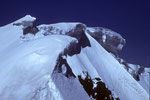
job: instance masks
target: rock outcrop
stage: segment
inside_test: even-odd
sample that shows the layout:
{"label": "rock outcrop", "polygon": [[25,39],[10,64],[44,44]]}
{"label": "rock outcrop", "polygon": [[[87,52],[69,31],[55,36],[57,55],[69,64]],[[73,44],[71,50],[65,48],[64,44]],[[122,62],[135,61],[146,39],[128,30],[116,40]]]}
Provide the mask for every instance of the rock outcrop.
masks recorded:
{"label": "rock outcrop", "polygon": [[122,49],[126,42],[124,38],[119,34],[109,29],[104,28],[100,27],[94,27],[90,28],[87,28],[87,33],[89,33],[92,37],[96,39],[98,43],[100,43],[107,51],[112,53],[117,56],[118,56],[118,54]]}
{"label": "rock outcrop", "polygon": [[[80,23],[55,23],[57,24],[43,25],[38,26],[39,29],[44,36],[49,35],[55,34],[68,35],[72,37],[74,37],[78,39],[79,41],[81,35],[85,35],[82,33],[86,33],[89,34],[94,38],[98,41],[97,42],[101,44],[107,51],[112,53],[116,56],[118,56],[118,54],[122,49],[126,42],[125,40],[120,34],[108,29],[100,27],[88,27],[84,24]],[[82,39],[83,41],[85,40],[83,39]],[[89,44],[88,42],[87,44]]]}

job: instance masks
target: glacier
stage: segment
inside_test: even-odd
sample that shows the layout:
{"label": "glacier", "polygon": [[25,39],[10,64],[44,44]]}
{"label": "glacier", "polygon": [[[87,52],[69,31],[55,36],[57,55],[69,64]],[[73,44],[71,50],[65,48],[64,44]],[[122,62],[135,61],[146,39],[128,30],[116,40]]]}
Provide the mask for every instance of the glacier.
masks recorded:
{"label": "glacier", "polygon": [[139,65],[129,64],[119,57],[119,53],[122,49],[126,42],[124,38],[119,34],[111,30],[105,28],[99,27],[88,27],[84,24],[79,22],[64,22],[46,25],[46,24],[34,26],[34,22],[37,18],[28,15],[20,19],[5,26],[0,27],[0,89],[0,100],[95,100],[88,95],[76,76],[80,75],[85,78],[84,72],[88,72],[91,78],[100,77],[107,87],[112,93],[114,98],[120,98],[120,100],[149,100],[150,86],[149,81],[150,68],[145,68]]}

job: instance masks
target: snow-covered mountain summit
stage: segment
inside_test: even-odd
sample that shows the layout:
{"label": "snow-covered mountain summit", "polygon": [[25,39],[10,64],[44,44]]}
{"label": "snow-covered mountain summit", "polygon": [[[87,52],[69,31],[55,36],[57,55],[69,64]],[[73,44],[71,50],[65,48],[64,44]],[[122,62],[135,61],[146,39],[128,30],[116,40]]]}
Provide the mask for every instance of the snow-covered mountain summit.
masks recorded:
{"label": "snow-covered mountain summit", "polygon": [[108,29],[100,27],[88,27],[82,23],[57,23],[55,24],[34,26],[34,21],[37,19],[29,15],[28,15],[12,23],[2,27],[0,27],[0,90],[0,100],[94,100],[92,99],[101,100],[99,99],[110,100],[116,99],[125,100],[149,100],[149,77],[150,69],[146,68],[136,65],[130,64],[119,58],[119,53],[122,49],[125,44],[125,39],[119,34]]}

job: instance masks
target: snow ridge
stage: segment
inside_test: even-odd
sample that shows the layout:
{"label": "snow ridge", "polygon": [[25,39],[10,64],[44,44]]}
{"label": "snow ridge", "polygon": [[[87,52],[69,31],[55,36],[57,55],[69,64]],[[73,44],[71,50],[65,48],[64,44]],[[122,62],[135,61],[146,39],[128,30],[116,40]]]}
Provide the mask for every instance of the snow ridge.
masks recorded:
{"label": "snow ridge", "polygon": [[[34,26],[33,23],[37,19],[29,15],[28,15],[12,23],[2,27],[0,27],[0,88],[0,100],[91,100],[92,98],[88,96],[84,89],[77,78],[78,74],[84,76],[82,72],[88,72],[91,78],[95,78],[96,77],[101,78],[106,85],[109,90],[113,93],[114,97],[118,97],[122,100],[149,100],[148,89],[149,87],[148,82],[150,70],[145,68],[141,70],[141,67],[136,67],[135,65],[124,63],[124,61],[120,59],[118,54],[122,49],[125,44],[125,39],[119,34],[108,29],[99,27],[92,28],[88,27],[84,24],[80,23],[59,23],[47,25]],[[133,76],[139,76],[139,80],[134,80],[137,79]]]}

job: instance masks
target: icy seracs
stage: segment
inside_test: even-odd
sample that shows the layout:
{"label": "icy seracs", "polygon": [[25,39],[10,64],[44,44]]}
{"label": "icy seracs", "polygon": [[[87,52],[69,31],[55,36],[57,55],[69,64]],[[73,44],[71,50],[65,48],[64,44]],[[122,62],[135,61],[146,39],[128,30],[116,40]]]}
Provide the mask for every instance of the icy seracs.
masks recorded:
{"label": "icy seracs", "polygon": [[[135,65],[129,64],[120,58],[118,54],[121,50],[125,44],[125,40],[122,36],[117,33],[105,28],[97,27],[88,27],[84,24],[80,23],[59,23],[47,25],[34,26],[33,22],[37,19],[29,15],[28,15],[12,23],[2,27],[0,27],[0,88],[0,100],[90,100],[94,98],[88,96],[88,95],[79,81],[77,77],[78,75],[84,76],[83,72],[88,72],[92,78],[100,77],[106,85],[108,89],[112,91],[114,98],[118,97],[122,100],[149,100],[149,77],[150,69]],[[114,54],[115,56],[111,55]]]}

